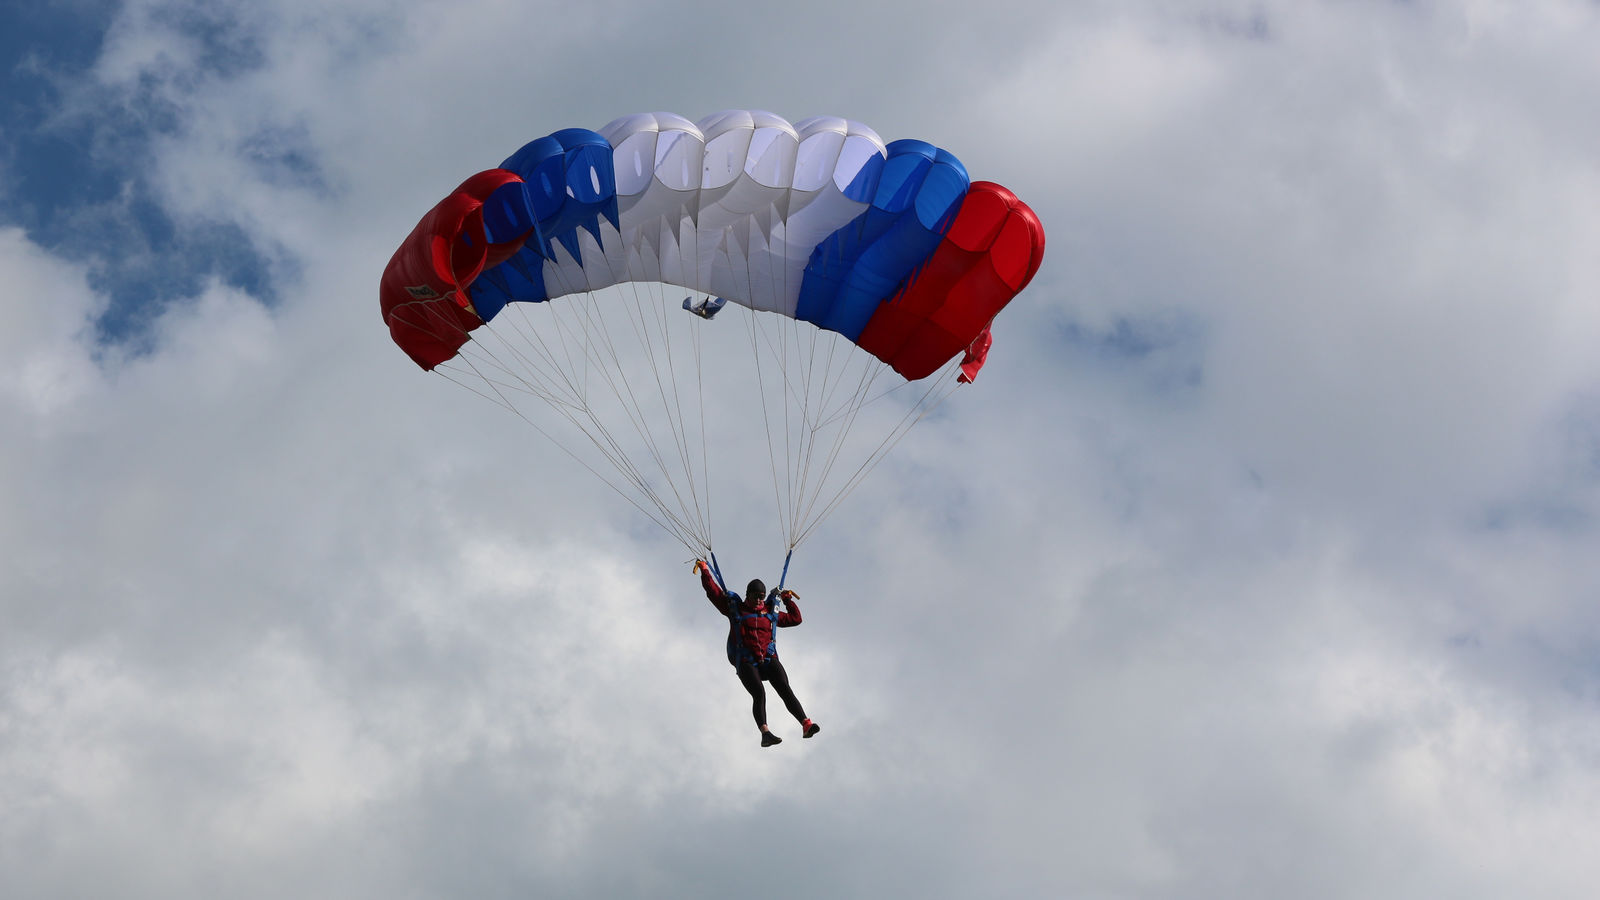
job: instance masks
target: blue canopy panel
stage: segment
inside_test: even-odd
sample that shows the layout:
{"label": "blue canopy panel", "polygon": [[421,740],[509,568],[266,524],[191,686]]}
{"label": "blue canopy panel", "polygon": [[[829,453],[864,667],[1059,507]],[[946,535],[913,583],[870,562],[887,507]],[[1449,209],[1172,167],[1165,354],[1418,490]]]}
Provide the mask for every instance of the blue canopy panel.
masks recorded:
{"label": "blue canopy panel", "polygon": [[951,224],[971,181],[965,168],[954,155],[919,140],[898,140],[887,145],[887,158],[868,208],[855,220],[834,232],[813,250],[802,284],[795,316],[856,341],[876,310],[931,257]]}
{"label": "blue canopy panel", "polygon": [[602,216],[614,226],[619,225],[612,146],[600,134],[586,129],[572,127],[529,142],[502,163],[501,167],[521,176],[537,231],[517,254],[479,276],[471,291],[474,307],[485,322],[491,320],[509,301],[540,302],[551,296],[543,276],[544,261],[553,257],[557,242],[576,258],[581,258],[578,231],[583,228],[600,241],[600,220]]}

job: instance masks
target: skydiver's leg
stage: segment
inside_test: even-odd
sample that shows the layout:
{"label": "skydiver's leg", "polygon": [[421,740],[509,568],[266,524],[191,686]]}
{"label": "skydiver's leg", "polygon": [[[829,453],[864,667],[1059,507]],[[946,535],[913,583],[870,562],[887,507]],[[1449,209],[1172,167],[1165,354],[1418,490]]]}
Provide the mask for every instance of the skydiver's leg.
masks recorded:
{"label": "skydiver's leg", "polygon": [[790,713],[804,725],[809,722],[800,703],[794,693],[789,683],[786,672],[780,660],[773,658],[761,663],[760,674],[770,682]]}
{"label": "skydiver's leg", "polygon": [[752,713],[757,725],[761,730],[766,731],[768,727],[766,714],[765,693],[761,676],[753,663],[743,662],[737,668],[738,678],[753,698]]}
{"label": "skydiver's leg", "polygon": [[753,699],[752,711],[761,733],[761,746],[768,747],[781,743],[781,738],[771,732],[766,720],[765,699],[765,691],[762,685],[762,674],[754,662],[740,663],[737,670],[740,680],[751,694]]}

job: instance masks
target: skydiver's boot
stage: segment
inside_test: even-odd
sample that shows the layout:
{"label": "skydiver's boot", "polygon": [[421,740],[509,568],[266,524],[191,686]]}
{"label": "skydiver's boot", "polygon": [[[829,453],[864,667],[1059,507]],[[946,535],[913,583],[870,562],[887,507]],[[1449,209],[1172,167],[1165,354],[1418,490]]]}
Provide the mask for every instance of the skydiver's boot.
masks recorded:
{"label": "skydiver's boot", "polygon": [[820,730],[820,725],[808,718],[802,723],[803,727],[803,738],[810,738],[816,735]]}
{"label": "skydiver's boot", "polygon": [[770,731],[762,731],[761,747],[768,747],[781,743],[782,739]]}

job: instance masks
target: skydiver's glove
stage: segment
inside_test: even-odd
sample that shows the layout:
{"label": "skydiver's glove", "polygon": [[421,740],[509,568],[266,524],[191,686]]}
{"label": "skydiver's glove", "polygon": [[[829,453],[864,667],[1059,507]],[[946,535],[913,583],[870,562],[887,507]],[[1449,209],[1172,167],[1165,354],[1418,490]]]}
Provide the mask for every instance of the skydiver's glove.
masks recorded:
{"label": "skydiver's glove", "polygon": [[709,568],[704,560],[696,559],[694,562],[692,570],[694,574],[698,575],[703,571],[709,571]]}
{"label": "skydiver's glove", "polygon": [[791,599],[797,599],[799,595],[791,590],[786,589],[779,591],[779,597],[783,600],[787,601]]}

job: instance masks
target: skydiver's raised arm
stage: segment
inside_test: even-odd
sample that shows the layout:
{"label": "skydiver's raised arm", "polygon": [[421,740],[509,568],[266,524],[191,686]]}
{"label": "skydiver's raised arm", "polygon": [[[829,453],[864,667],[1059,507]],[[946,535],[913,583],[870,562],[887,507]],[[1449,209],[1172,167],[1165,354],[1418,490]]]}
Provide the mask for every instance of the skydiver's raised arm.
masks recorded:
{"label": "skydiver's raised arm", "polygon": [[704,590],[708,599],[721,613],[728,614],[727,599],[728,593],[717,582],[708,564],[701,560],[696,560],[695,569],[698,573]]}

